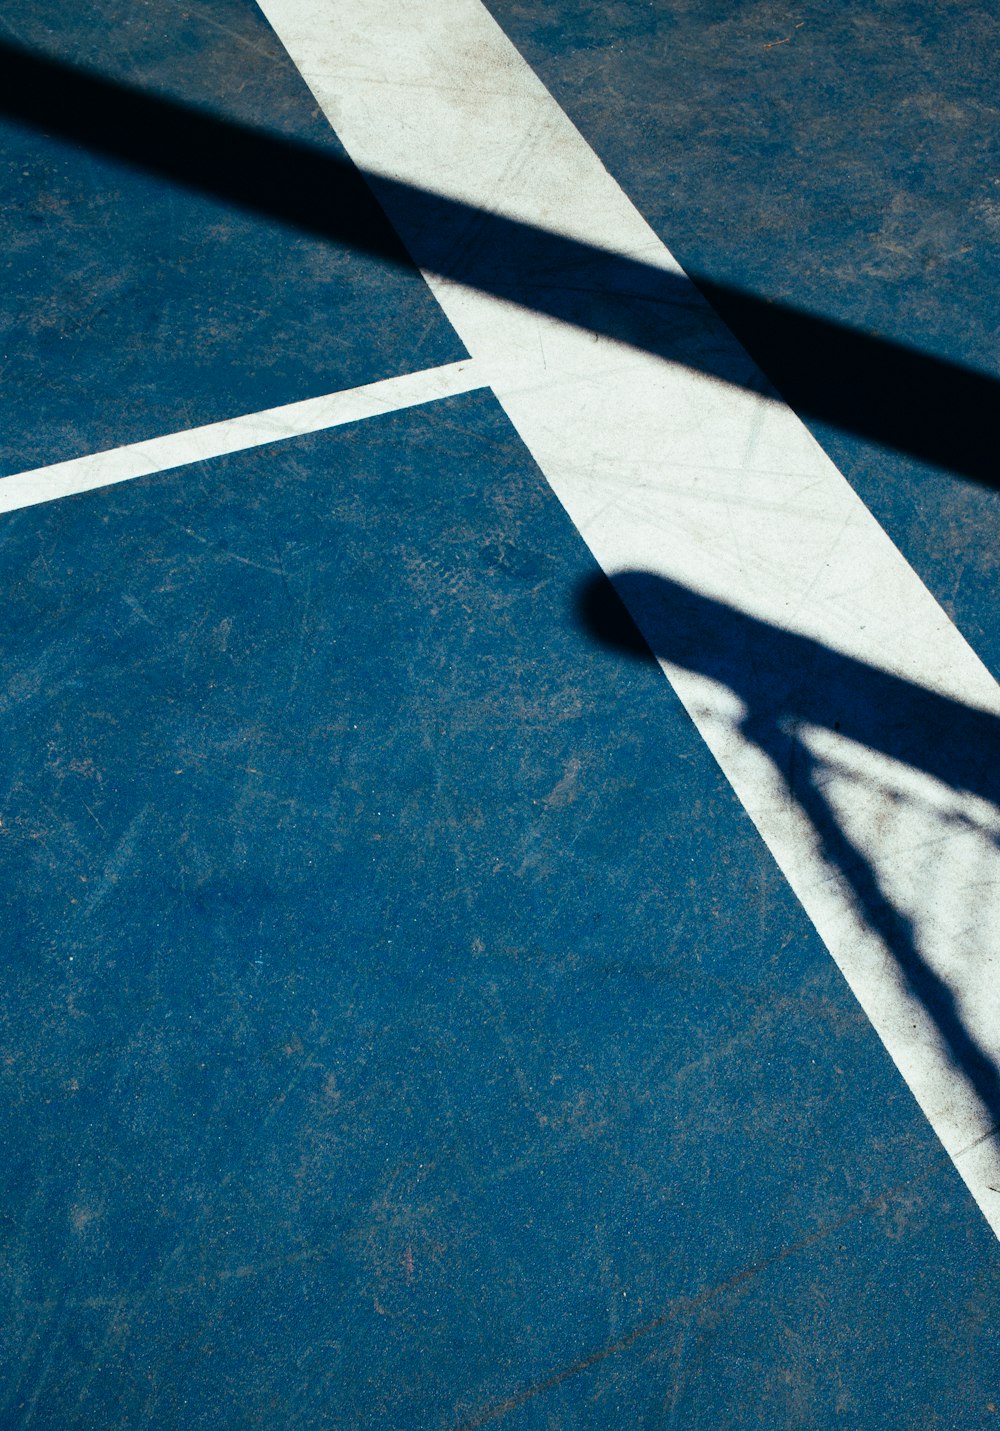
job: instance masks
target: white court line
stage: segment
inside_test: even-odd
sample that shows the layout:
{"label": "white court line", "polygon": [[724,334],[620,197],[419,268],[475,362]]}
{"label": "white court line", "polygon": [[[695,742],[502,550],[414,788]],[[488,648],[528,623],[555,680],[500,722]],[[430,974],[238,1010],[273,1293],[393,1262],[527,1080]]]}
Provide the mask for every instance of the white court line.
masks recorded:
{"label": "white court line", "polygon": [[[668,579],[832,650],[982,711],[1000,714],[998,686],[809,432],[784,404],[487,295],[442,273],[503,272],[509,256],[474,213],[430,233],[418,208],[374,180],[375,192],[522,439],[607,573],[638,569]],[[674,260],[485,9],[472,0],[258,0],[351,156],[363,169],[681,274]],[[800,732],[841,825],[915,932],[921,954],[945,983],[983,1051],[1000,1063],[1000,1021],[997,934],[1000,929],[1000,813],[824,729]],[[1000,1144],[985,1105],[960,1075],[927,1008],[908,992],[891,949],[866,922],[844,872],[828,862],[815,829],[762,749],[743,730],[734,694],[696,672],[660,662],[992,1226],[1000,1233]],[[606,302],[647,308],[650,325],[670,323],[669,308],[618,288],[604,275]],[[543,265],[528,281],[576,287],[598,281],[591,275],[553,273]],[[704,338],[715,350],[734,341],[705,307]],[[915,875],[914,849],[934,854]]]}
{"label": "white court line", "polygon": [[355,422],[486,387],[482,369],[471,359],[460,361],[150,439],[0,478],[0,512],[7,512],[243,450]]}

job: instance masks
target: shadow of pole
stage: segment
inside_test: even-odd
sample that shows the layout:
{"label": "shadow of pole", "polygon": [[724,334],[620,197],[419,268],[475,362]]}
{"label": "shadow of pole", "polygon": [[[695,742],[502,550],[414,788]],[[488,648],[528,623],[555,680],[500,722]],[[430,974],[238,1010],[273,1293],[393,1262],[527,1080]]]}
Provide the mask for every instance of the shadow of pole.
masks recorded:
{"label": "shadow of pole", "polygon": [[[334,151],[268,134],[105,79],[13,45],[0,41],[0,113],[64,141],[69,141],[390,263],[410,267],[411,260],[371,196],[373,191],[419,240],[418,262],[424,269],[745,388],[760,389],[762,369],[796,411],[995,488],[1000,486],[1000,466],[995,455],[995,417],[1000,408],[1000,381],[990,376],[691,274],[697,289],[678,275],[379,175],[364,173]],[[705,323],[705,297],[723,313],[755,361],[739,351],[720,322]]]}
{"label": "shadow of pole", "polygon": [[894,957],[908,989],[930,1015],[952,1063],[995,1125],[1000,1124],[1000,1069],[964,1024],[955,994],[921,954],[914,923],[886,896],[875,867],[842,827],[820,784],[821,764],[796,732],[798,726],[824,727],[931,776],[954,789],[1000,804],[1000,719],[914,685],[650,573],[629,571],[607,578],[595,575],[579,593],[577,615],[584,629],[603,644],[636,656],[654,655],[724,685],[740,699],[746,712],[739,730],[768,759],[789,796],[805,814],[816,833],[824,861],[843,878],[863,919]]}
{"label": "shadow of pole", "polygon": [[[921,954],[913,921],[895,908],[883,891],[876,870],[841,827],[816,778],[822,766],[800,740],[785,736],[772,720],[749,720],[741,725],[742,733],[767,755],[791,798],[796,800],[819,837],[822,856],[830,868],[840,871],[849,886],[863,920],[893,954],[909,991],[931,1015],[955,1068],[959,1069],[985,1109],[992,1124],[1000,1124],[1000,1072],[963,1024],[955,994]],[[788,776],[791,770],[795,771],[794,783]]]}

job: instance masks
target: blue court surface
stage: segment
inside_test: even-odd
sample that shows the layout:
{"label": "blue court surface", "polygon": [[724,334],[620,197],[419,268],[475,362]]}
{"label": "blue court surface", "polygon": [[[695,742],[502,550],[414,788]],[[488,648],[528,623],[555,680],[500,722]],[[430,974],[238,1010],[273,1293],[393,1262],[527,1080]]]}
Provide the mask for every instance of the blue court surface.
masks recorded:
{"label": "blue court surface", "polygon": [[[985,1428],[1000,1424],[1000,1260],[988,1204],[929,1120],[761,832],[653,655],[701,673],[754,707],[776,690],[806,725],[828,723],[984,808],[998,803],[998,719],[767,625],[750,607],[617,570],[619,595],[487,378],[371,416],[14,504],[0,515],[4,608],[0,855],[7,923],[0,1037],[3,1232],[0,1415],[3,1427],[672,1428]],[[1000,163],[994,6],[917,0],[809,0],[799,7],[706,0],[487,0],[491,15],[649,224],[821,445],[989,674],[998,676]],[[352,162],[357,110],[339,134],[264,13],[250,0],[10,0],[0,20],[2,171],[0,482],[170,434],[470,361],[458,332]],[[808,785],[820,859],[841,868],[858,917],[890,951],[971,1103],[1000,1125],[1000,1073],[973,1006],[919,958],[919,935]],[[545,245],[528,282],[463,269],[468,287],[653,352],[670,337],[627,331],[551,277]],[[741,392],[689,308],[671,362]],[[422,220],[430,255],[470,210],[444,182]],[[773,764],[806,759],[806,743],[759,720],[752,738]],[[1000,961],[989,901],[966,910],[986,972]],[[296,42],[308,54],[315,15],[355,0],[303,2]]]}

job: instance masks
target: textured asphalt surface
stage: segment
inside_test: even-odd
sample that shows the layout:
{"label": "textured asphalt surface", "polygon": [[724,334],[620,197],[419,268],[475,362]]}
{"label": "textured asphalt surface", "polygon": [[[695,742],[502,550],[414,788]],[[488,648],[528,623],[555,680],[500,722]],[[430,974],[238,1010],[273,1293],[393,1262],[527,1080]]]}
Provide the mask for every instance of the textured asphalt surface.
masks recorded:
{"label": "textured asphalt surface", "polygon": [[[0,528],[4,589],[0,858],[7,916],[5,992],[0,1007],[1,1422],[10,1427],[725,1427],[978,1428],[995,1424],[999,1399],[997,1242],[732,792],[647,652],[597,637],[586,603],[609,588],[490,393],[474,394],[5,515]],[[953,4],[670,5],[490,3],[490,9],[629,194],[789,397],[836,378],[836,342],[801,359],[736,290],[996,376],[1000,164],[992,71],[1000,23],[985,7]],[[464,351],[418,274],[71,142],[55,68],[52,130],[12,117],[4,129],[0,419],[4,473],[461,358]],[[14,69],[18,48],[258,129],[342,152],[284,52],[250,1],[12,4],[0,22]],[[992,671],[998,672],[996,488],[860,436],[844,419],[813,430]],[[382,223],[358,184],[364,224]]]}

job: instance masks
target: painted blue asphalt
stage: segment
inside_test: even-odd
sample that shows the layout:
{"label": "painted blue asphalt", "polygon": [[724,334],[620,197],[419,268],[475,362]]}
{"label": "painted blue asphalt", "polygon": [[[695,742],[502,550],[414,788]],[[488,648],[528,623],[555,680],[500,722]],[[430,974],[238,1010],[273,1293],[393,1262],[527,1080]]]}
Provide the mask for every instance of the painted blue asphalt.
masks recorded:
{"label": "painted blue asphalt", "polygon": [[[678,1427],[981,1427],[996,1419],[999,1298],[995,1239],[653,660],[598,644],[579,616],[579,595],[598,575],[594,561],[491,396],[480,392],[3,516],[0,534],[5,603],[1,856],[8,914],[2,1032],[3,1420],[9,1426]],[[3,320],[20,313],[4,376],[5,471],[462,356],[421,279],[95,159],[29,136],[14,177],[67,207],[15,209]],[[9,24],[18,42],[323,143],[307,94],[253,6],[228,2],[197,10],[60,11]],[[632,12],[587,14],[605,66],[582,115],[568,90],[581,84],[579,15],[494,11],[683,259],[667,208],[692,218],[699,165],[653,190],[657,149],[636,158],[628,121],[670,122],[615,46]],[[965,559],[969,635],[991,628],[972,595],[988,577],[993,494],[837,440],[881,488],[897,541],[920,526],[905,505],[929,491],[942,546],[924,577],[946,583]],[[712,242],[748,266],[718,184]]]}
{"label": "painted blue asphalt", "polygon": [[[0,351],[5,355],[0,401],[3,475],[459,359],[465,351],[422,283],[404,280],[396,264],[359,259],[350,248],[163,178],[64,137],[75,125],[74,96],[58,72],[41,78],[52,90],[52,130],[7,121],[2,131],[5,160],[0,197],[10,230],[0,255]],[[291,62],[254,6],[242,0],[214,0],[202,19],[162,5],[143,17],[125,5],[113,16],[83,5],[25,6],[6,36],[20,47],[123,85],[122,102],[134,91],[183,103],[201,114],[310,146],[317,156],[343,157],[343,151]],[[402,259],[402,249],[359,179],[337,202]],[[120,127],[144,126],[151,144],[170,152],[173,115],[135,115],[123,109]],[[19,68],[17,51],[3,59],[5,87]],[[219,175],[242,155],[222,154]],[[86,93],[81,104],[91,118],[96,97]]]}
{"label": "painted blue asphalt", "polygon": [[[53,1425],[455,1425],[604,1350],[607,1360],[523,1406],[512,1424],[599,1424],[607,1415],[653,1425],[670,1396],[677,1424],[793,1424],[807,1369],[815,1411],[830,1420],[847,1385],[854,1424],[911,1425],[919,1408],[972,1421],[993,1344],[983,1271],[995,1253],[991,1235],[653,662],[623,664],[576,627],[570,594],[595,568],[489,397],[469,398],[12,515],[3,530],[8,599],[5,851],[9,910],[7,1209],[15,1360],[6,1411]],[[885,1409],[887,1363],[902,1380]]]}

